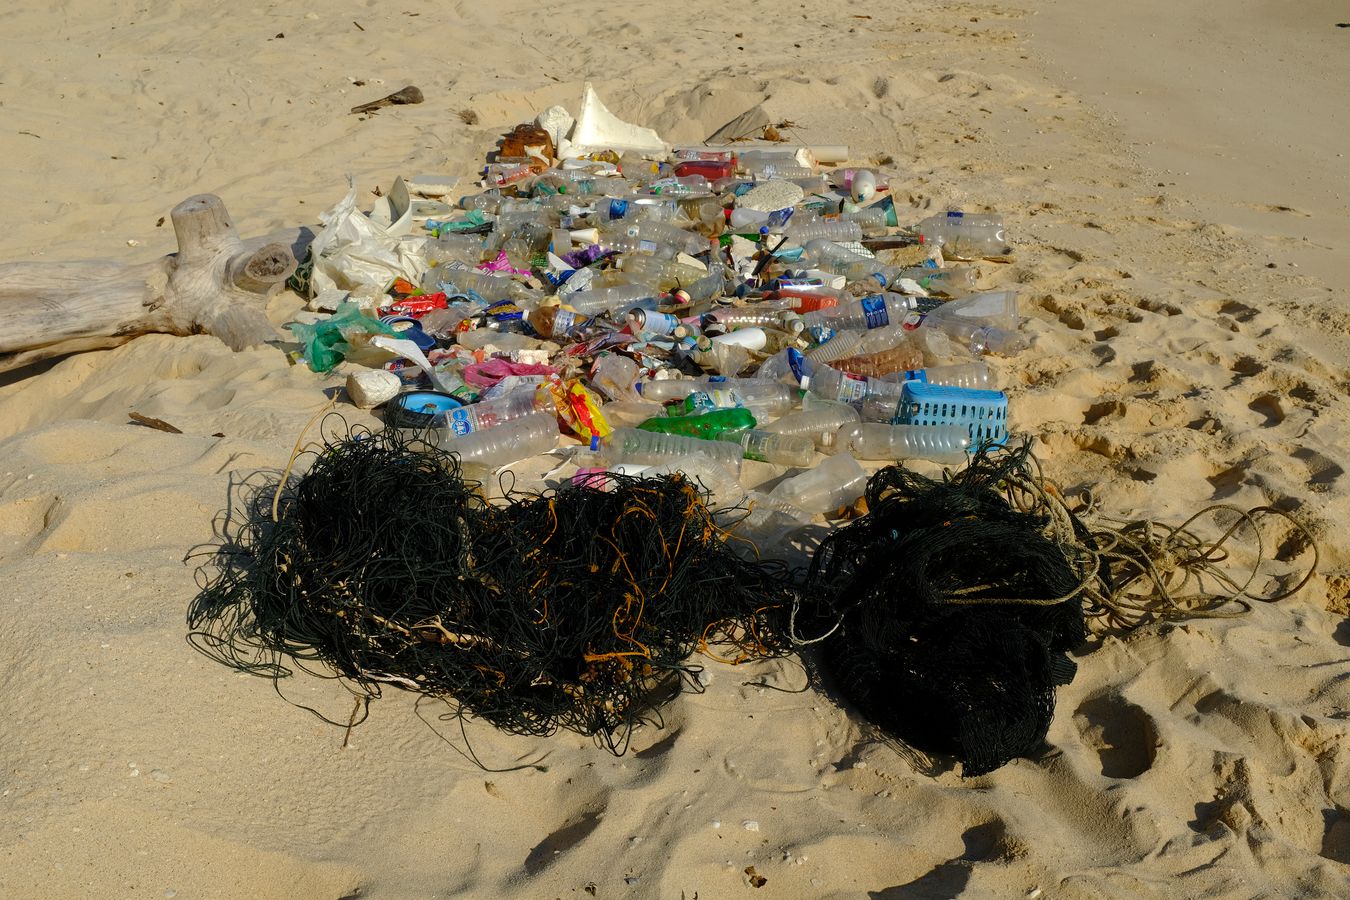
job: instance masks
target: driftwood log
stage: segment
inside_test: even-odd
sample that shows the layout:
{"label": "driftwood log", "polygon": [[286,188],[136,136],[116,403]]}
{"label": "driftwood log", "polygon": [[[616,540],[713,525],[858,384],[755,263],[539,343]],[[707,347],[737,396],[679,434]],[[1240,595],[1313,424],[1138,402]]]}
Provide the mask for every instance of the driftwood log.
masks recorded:
{"label": "driftwood log", "polygon": [[204,194],[188,198],[174,208],[171,215],[179,252],[149,263],[130,265],[99,261],[59,263],[32,262],[0,264],[0,373],[69,353],[116,347],[146,333],[213,334],[235,351],[279,338],[265,311],[267,296],[294,272],[297,260],[291,246],[283,242],[241,241],[219,196]]}

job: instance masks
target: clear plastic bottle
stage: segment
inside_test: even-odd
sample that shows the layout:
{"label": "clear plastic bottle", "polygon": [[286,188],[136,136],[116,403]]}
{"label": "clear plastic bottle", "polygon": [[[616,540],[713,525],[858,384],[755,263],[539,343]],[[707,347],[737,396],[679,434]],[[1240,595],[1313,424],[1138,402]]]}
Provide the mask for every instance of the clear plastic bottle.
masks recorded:
{"label": "clear plastic bottle", "polygon": [[739,475],[741,468],[742,455],[739,447],[725,442],[645,431],[634,428],[620,428],[601,440],[593,458],[602,465],[634,464],[657,465],[689,456],[710,458],[722,464]]}
{"label": "clear plastic bottle", "polygon": [[816,239],[807,242],[804,249],[803,259],[810,264],[838,275],[842,275],[849,281],[855,281],[868,276],[880,266],[879,261],[874,258],[855,253],[828,240]]}
{"label": "clear plastic bottle", "polygon": [[888,381],[922,381],[930,384],[984,390],[990,390],[992,382],[987,365],[981,361],[969,362],[901,371],[884,377]]}
{"label": "clear plastic bottle", "polygon": [[568,295],[566,302],[578,313],[585,316],[593,316],[633,307],[643,300],[651,298],[654,292],[648,285],[616,285],[574,292]]}
{"label": "clear plastic bottle", "polygon": [[894,460],[920,458],[947,464],[959,464],[964,462],[971,445],[969,430],[965,425],[895,425],[868,422],[842,426],[837,433],[835,446],[861,459]]}
{"label": "clear plastic bottle", "polygon": [[612,227],[611,233],[616,233],[645,242],[650,242],[672,248],[676,251],[696,255],[709,249],[709,243],[707,239],[670,223],[647,220],[642,220],[631,224],[619,223]]}
{"label": "clear plastic bottle", "polygon": [[840,371],[829,366],[821,365],[809,377],[807,387],[815,395],[827,400],[846,403],[861,411],[863,420],[889,421],[893,416],[901,395],[903,385],[874,378],[854,375]]}
{"label": "clear plastic bottle", "polygon": [[708,316],[711,321],[730,328],[753,327],[774,327],[782,324],[783,310],[762,308],[758,305],[744,307],[733,307],[716,310]]}
{"label": "clear plastic bottle", "polygon": [[804,247],[817,240],[823,240],[835,243],[859,242],[863,236],[862,228],[858,222],[841,219],[827,219],[805,224],[791,224],[785,233],[789,241]]}
{"label": "clear plastic bottle", "polygon": [[504,351],[539,349],[541,342],[540,340],[518,332],[502,331],[482,327],[456,333],[456,344],[472,350],[478,350],[490,345]]}
{"label": "clear plastic bottle", "polygon": [[543,453],[554,448],[559,431],[556,415],[546,412],[533,412],[494,427],[475,431],[459,436],[452,435],[447,431],[442,432],[441,449],[457,454],[464,463],[493,468]]}
{"label": "clear plastic bottle", "polygon": [[745,406],[759,417],[761,411],[768,417],[781,414],[792,408],[797,394],[790,385],[774,381],[754,378],[718,378],[703,377],[691,379],[676,379],[641,381],[634,386],[643,399],[661,402],[686,398],[695,391],[711,391],[726,390],[733,391]]}
{"label": "clear plastic bottle", "polygon": [[756,429],[737,432],[726,432],[718,436],[718,440],[739,444],[744,458],[790,467],[803,468],[810,466],[814,457],[815,447],[813,440],[808,436],[782,434]]}
{"label": "clear plastic bottle", "polygon": [[489,303],[507,299],[520,300],[534,298],[537,294],[525,285],[505,275],[489,275],[464,267],[448,266],[437,266],[428,270],[422,278],[423,287],[453,293],[474,293]]}
{"label": "clear plastic bottle", "polygon": [[968,214],[958,211],[952,211],[922,220],[910,230],[921,235],[926,243],[940,242],[945,256],[952,259],[974,259],[989,256],[1003,256],[1011,251],[1001,217],[993,214]]}
{"label": "clear plastic bottle", "polygon": [[848,404],[837,403],[835,404],[822,404],[787,415],[768,424],[762,430],[770,433],[809,437],[817,446],[824,447],[832,446],[836,434],[841,426],[860,421],[859,412]]}
{"label": "clear plastic bottle", "polygon": [[742,171],[760,181],[779,179],[784,180],[800,178],[813,178],[818,175],[813,169],[797,164],[791,159],[785,161],[780,159],[747,160],[742,156],[740,167]]}
{"label": "clear plastic bottle", "polygon": [[910,312],[936,307],[938,302],[924,303],[923,299],[890,292],[886,292],[843,302],[834,307],[826,308],[803,315],[803,320],[807,327],[822,325],[838,330],[849,329],[872,329],[901,324]]}
{"label": "clear plastic bottle", "polygon": [[1016,293],[1011,290],[978,294],[945,303],[925,315],[920,327],[929,328],[936,327],[977,355],[988,353],[1009,356],[1014,355],[1027,347],[1026,339],[1016,330],[1019,323],[1016,302]]}
{"label": "clear plastic bottle", "polygon": [[[706,456],[686,456],[647,467],[641,473],[648,478],[680,472],[710,494],[710,500],[721,505],[736,505],[742,501],[746,492],[740,484],[737,474],[718,461]],[[626,467],[614,467],[620,470]]]}
{"label": "clear plastic bottle", "polygon": [[618,268],[644,282],[654,283],[660,290],[667,291],[673,290],[683,285],[692,283],[708,275],[708,269],[698,268],[675,261],[661,259],[647,255],[638,254],[623,256],[618,261]]}
{"label": "clear plastic bottle", "polygon": [[830,363],[835,360],[855,356],[862,352],[863,337],[867,332],[852,330],[846,330],[838,332],[828,340],[806,352],[805,356],[814,364],[823,364]]}
{"label": "clear plastic bottle", "polygon": [[894,275],[890,276],[887,286],[905,278],[915,281],[926,290],[933,293],[939,293],[954,297],[964,297],[976,291],[977,275],[975,268],[971,266],[958,266],[939,269],[917,266],[900,268]]}
{"label": "clear plastic bottle", "polygon": [[790,504],[808,513],[827,514],[856,501],[864,493],[869,475],[851,454],[844,452],[830,457],[814,468],[780,482],[770,493],[770,497]]}
{"label": "clear plastic bottle", "polygon": [[872,237],[886,234],[888,229],[886,210],[880,207],[874,206],[843,213],[841,218],[859,225],[864,236]]}
{"label": "clear plastic bottle", "polygon": [[503,424],[530,414],[540,408],[536,390],[520,390],[494,400],[483,401],[449,410],[445,415],[448,434],[455,437],[497,427]]}

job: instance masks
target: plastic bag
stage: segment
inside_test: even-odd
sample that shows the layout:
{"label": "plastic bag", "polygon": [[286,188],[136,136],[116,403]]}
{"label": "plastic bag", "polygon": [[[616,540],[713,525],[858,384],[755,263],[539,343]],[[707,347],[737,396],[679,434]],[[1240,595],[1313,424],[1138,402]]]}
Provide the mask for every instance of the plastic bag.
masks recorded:
{"label": "plastic bag", "polygon": [[338,289],[368,294],[380,292],[396,278],[402,277],[416,283],[427,266],[419,251],[426,241],[424,237],[403,239],[397,235],[397,227],[402,227],[401,220],[393,232],[360,212],[356,206],[356,190],[353,186],[342,201],[319,216],[323,229],[310,246],[310,257],[313,267],[308,286],[310,297],[327,290]]}
{"label": "plastic bag", "polygon": [[304,348],[302,358],[311,370],[317,373],[324,373],[331,370],[345,358],[350,348],[348,337],[355,334],[379,334],[397,336],[392,328],[365,314],[359,304],[348,301],[339,305],[337,312],[331,317],[313,324],[291,323],[287,326],[297,340]]}

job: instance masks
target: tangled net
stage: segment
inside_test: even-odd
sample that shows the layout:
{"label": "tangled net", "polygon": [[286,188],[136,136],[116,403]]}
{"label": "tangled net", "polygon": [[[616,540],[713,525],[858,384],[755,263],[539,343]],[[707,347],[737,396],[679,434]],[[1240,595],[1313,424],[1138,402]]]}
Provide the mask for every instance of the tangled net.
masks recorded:
{"label": "tangled net", "polygon": [[[1279,600],[1306,585],[1312,570],[1288,590],[1265,596],[1252,591],[1266,550],[1256,519],[1282,515],[1295,526],[1286,548],[1317,547],[1305,528],[1278,509],[1232,510],[1233,525],[1210,543],[1190,530],[1199,517],[1230,508],[1210,507],[1177,528],[1149,521],[1086,525],[1041,475],[1028,446],[978,453],[968,467],[937,481],[895,465],[876,472],[866,490],[868,513],[823,539],[803,580],[778,561],[750,561],[733,552],[695,483],[678,474],[653,479],[610,474],[550,493],[511,492],[495,507],[460,472],[456,458],[401,430],[353,431],[325,439],[303,475],[253,492],[189,613],[190,639],[205,653],[238,669],[280,679],[290,674],[285,658],[347,681],[360,699],[376,698],[387,683],[455,703],[457,710],[514,734],[542,735],[569,728],[623,754],[634,727],[681,690],[700,690],[693,652],[732,664],[815,645],[843,692],[875,726],[921,750],[957,756],[966,775],[978,775],[1041,749],[1053,715],[1056,687],[1071,681],[1077,666],[1068,654],[1094,635],[1118,634],[1151,622],[1243,612],[1250,600]],[[1257,552],[1252,572],[1241,581],[1223,572],[1227,544],[1245,524],[1256,532]]]}
{"label": "tangled net", "polygon": [[648,479],[611,475],[593,485],[534,495],[514,494],[503,508],[490,505],[461,476],[455,457],[393,430],[376,433],[355,432],[326,440],[303,477],[253,495],[233,539],[216,560],[217,573],[196,598],[188,615],[192,641],[205,653],[237,668],[278,678],[291,674],[281,658],[321,662],[371,698],[387,683],[456,702],[460,710],[514,734],[547,735],[562,727],[594,737],[621,754],[635,724],[681,688],[698,690],[697,667],[687,660],[696,649],[728,662],[779,655],[790,649],[782,628],[777,627],[794,594],[780,564],[746,562],[729,550],[695,484],[678,475]]}
{"label": "tangled net", "polygon": [[899,467],[883,468],[871,478],[865,494],[869,513],[825,538],[812,561],[805,594],[832,600],[795,612],[794,629],[809,627],[820,633],[802,642],[822,642],[826,663],[845,694],[873,724],[919,749],[960,757],[965,775],[983,774],[1040,748],[1054,711],[1055,686],[1070,681],[1077,667],[1065,653],[1086,639],[1081,593],[1085,582],[1099,576],[1093,556],[1078,549],[1088,532],[1074,521],[1077,542],[1055,534],[1053,519],[1037,511],[1020,511],[1003,495],[1004,480],[1027,465],[1025,449],[976,456],[969,466],[946,481],[937,481]]}

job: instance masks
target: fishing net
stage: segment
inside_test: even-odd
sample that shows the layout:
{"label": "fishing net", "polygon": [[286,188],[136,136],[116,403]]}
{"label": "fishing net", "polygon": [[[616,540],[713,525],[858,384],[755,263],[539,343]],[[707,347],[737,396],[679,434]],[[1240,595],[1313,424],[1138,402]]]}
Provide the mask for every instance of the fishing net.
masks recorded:
{"label": "fishing net", "polygon": [[823,539],[808,574],[803,595],[821,599],[796,609],[794,627],[818,635],[801,640],[822,643],[825,663],[846,697],[875,725],[921,750],[958,756],[967,775],[981,774],[1040,749],[1053,714],[1056,685],[1068,683],[1077,666],[1065,653],[1086,639],[1082,594],[1101,575],[1096,557],[1080,548],[1088,532],[1073,518],[1058,521],[1044,509],[1020,510],[1006,496],[1010,477],[1026,471],[1028,451],[1021,449],[978,454],[967,468],[939,482],[898,466],[879,470],[869,482],[865,496],[869,513]]}
{"label": "fishing net", "polygon": [[727,663],[782,654],[790,648],[781,626],[794,591],[781,564],[745,561],[731,551],[696,485],[679,474],[649,479],[611,475],[546,494],[512,494],[503,506],[490,505],[461,474],[455,457],[394,429],[370,434],[359,430],[328,438],[312,456],[305,475],[251,494],[190,611],[191,640],[206,654],[241,669],[279,679],[291,673],[285,661],[318,662],[369,698],[387,683],[457,703],[458,709],[508,732],[543,736],[564,727],[591,736],[622,753],[634,725],[680,689],[698,690],[696,649]]}

